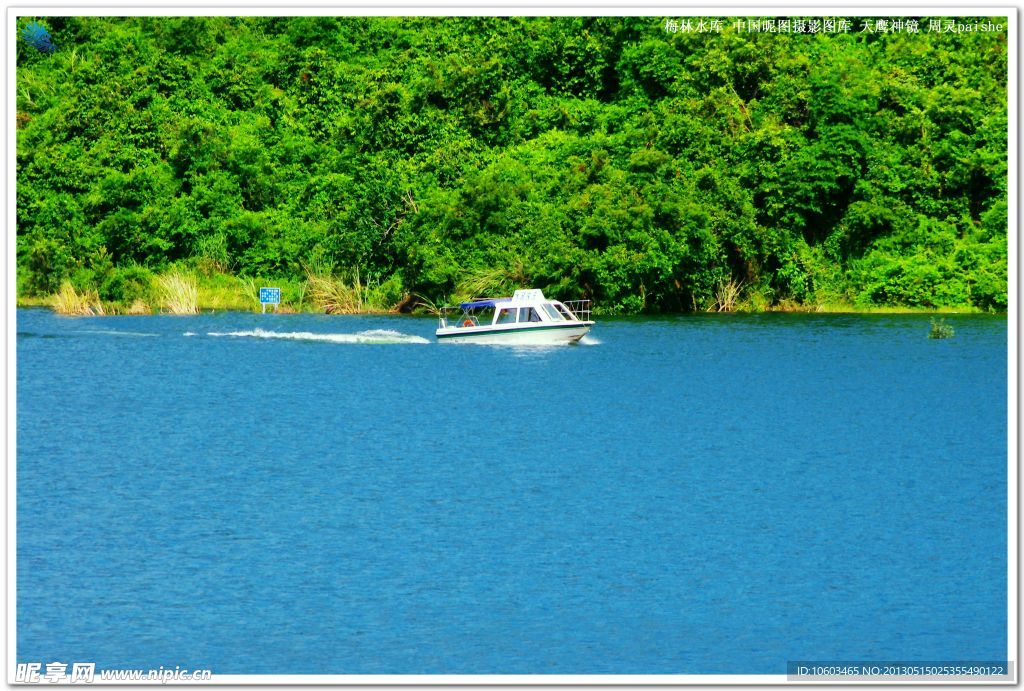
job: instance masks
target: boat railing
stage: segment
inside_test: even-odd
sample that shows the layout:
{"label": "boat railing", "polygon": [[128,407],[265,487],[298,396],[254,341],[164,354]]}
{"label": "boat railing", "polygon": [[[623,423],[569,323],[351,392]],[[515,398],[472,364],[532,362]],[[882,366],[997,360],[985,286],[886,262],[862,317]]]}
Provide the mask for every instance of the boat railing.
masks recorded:
{"label": "boat railing", "polygon": [[446,306],[438,309],[438,322],[439,328],[446,328],[449,326],[464,327],[481,325],[479,318],[472,309],[468,310],[455,306]]}
{"label": "boat railing", "polygon": [[438,308],[438,318],[439,328],[447,328],[449,320],[458,310],[458,308],[447,306]]}
{"label": "boat railing", "polygon": [[566,306],[580,321],[591,321],[591,300],[570,300],[568,301],[562,301],[562,304]]}

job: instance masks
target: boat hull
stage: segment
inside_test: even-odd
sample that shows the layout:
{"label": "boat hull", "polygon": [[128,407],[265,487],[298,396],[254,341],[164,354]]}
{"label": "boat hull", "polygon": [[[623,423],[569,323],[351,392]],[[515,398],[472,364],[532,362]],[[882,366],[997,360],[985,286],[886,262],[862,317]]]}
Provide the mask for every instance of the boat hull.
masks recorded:
{"label": "boat hull", "polygon": [[535,326],[510,325],[506,327],[501,325],[474,327],[449,327],[436,330],[436,335],[440,342],[453,342],[487,344],[538,345],[560,345],[576,343],[588,332],[594,322],[573,322],[556,325],[546,324]]}

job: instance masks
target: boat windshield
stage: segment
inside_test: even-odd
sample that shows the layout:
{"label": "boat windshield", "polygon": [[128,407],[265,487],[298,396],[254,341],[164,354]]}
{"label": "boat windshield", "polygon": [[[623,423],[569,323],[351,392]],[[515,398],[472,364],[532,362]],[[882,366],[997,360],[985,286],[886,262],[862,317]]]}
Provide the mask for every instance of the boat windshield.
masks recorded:
{"label": "boat windshield", "polygon": [[544,310],[553,321],[562,321],[563,317],[553,305],[549,303],[544,303],[542,306]]}
{"label": "boat windshield", "polygon": [[554,307],[561,313],[566,320],[572,321],[576,320],[570,311],[564,306],[560,303],[554,303]]}

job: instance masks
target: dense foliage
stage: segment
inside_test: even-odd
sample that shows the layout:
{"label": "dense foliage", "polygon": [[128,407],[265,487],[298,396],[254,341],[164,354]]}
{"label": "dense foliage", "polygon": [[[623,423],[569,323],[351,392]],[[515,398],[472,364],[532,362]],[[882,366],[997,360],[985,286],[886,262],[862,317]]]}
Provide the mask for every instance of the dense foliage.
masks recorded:
{"label": "dense foliage", "polygon": [[707,309],[731,290],[749,306],[840,304],[1007,308],[1007,48],[1005,31],[956,34],[922,30],[919,34],[861,32],[859,20],[848,34],[758,34],[739,32],[728,19],[721,33],[667,32],[664,18],[54,17],[35,19],[51,33],[57,50],[45,51],[19,40],[17,63],[17,237],[19,292],[26,295],[54,293],[65,278],[110,300],[130,300],[152,274],[174,264],[247,276],[302,277],[310,266],[360,272],[399,299],[411,292],[439,302],[455,294],[531,285],[560,298],[591,296],[608,311]]}

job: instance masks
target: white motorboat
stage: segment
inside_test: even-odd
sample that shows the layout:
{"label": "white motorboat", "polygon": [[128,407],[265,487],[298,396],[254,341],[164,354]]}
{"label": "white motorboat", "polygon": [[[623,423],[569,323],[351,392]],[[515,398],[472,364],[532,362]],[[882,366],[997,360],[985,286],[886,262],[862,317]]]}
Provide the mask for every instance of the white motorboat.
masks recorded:
{"label": "white motorboat", "polygon": [[439,340],[494,344],[545,345],[576,343],[588,332],[595,322],[590,319],[590,300],[560,301],[546,299],[541,289],[517,289],[511,298],[474,299],[456,306],[442,308],[439,315],[439,324],[435,334]]}

